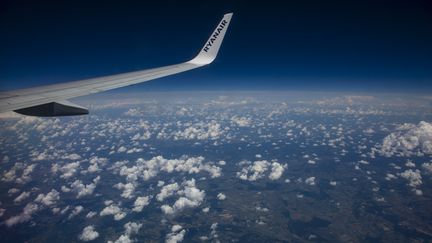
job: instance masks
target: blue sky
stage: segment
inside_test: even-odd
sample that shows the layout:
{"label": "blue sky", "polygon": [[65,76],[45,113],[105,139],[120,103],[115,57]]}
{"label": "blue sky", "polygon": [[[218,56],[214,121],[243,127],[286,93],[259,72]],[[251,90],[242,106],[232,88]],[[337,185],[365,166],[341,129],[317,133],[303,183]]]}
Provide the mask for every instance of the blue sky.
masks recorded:
{"label": "blue sky", "polygon": [[234,17],[220,54],[214,64],[201,69],[120,90],[223,90],[227,89],[250,90],[306,90],[395,91],[428,92],[432,91],[432,5],[427,1],[336,1],[285,1],[267,1],[259,3],[247,1],[140,1],[105,1],[101,3],[82,1],[59,2],[5,1],[0,11],[0,88],[4,90],[101,76],[177,63],[187,60],[195,55],[223,14],[227,12],[234,12]]}

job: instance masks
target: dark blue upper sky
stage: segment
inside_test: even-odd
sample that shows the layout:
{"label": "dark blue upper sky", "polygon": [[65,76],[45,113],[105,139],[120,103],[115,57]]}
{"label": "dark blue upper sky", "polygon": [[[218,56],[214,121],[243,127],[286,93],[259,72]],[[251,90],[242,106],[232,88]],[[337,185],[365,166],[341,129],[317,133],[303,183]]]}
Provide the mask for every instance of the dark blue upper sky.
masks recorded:
{"label": "dark blue upper sky", "polygon": [[151,1],[31,1],[3,0],[0,6],[0,88],[4,90],[88,78],[154,67],[185,61],[196,54],[224,13],[234,11],[234,16],[219,56],[213,64],[204,68],[138,85],[143,90],[210,89],[224,89],[351,90],[432,91],[432,4],[430,0],[390,1],[223,1]]}

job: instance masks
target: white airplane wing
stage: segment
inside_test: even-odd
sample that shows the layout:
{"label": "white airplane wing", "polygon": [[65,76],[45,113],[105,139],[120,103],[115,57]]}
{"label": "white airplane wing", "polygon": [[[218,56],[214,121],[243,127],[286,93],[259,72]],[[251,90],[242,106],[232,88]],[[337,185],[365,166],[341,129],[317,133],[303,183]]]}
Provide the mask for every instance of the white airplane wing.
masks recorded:
{"label": "white airplane wing", "polygon": [[231,19],[233,13],[225,14],[208,40],[197,56],[190,61],[179,64],[144,70],[97,78],[43,86],[32,88],[23,89],[0,93],[0,112],[14,111],[21,114],[36,116],[64,116],[88,114],[88,110],[85,108],[67,101],[67,99],[91,94],[144,82],[163,77],[183,72],[210,64],[216,57]]}

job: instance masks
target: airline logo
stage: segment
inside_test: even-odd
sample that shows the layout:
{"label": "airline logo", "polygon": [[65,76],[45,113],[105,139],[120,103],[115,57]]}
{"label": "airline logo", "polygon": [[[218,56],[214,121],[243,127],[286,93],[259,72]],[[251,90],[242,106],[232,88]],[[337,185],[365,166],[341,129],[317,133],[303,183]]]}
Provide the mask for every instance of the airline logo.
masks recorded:
{"label": "airline logo", "polygon": [[204,52],[208,52],[210,48],[216,40],[218,37],[220,33],[221,33],[228,23],[225,19],[220,23],[220,24],[208,41],[203,49]]}

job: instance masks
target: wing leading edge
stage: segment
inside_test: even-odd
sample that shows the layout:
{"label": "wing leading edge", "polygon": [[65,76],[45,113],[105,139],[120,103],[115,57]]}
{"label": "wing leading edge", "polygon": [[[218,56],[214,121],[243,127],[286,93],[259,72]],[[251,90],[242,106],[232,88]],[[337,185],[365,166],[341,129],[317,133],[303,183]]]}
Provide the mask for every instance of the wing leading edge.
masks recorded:
{"label": "wing leading edge", "polygon": [[207,65],[213,62],[216,57],[231,19],[233,13],[225,14],[197,56],[191,60],[183,63],[156,68],[102,77],[58,84],[49,85],[32,88],[16,90],[8,92],[0,93],[0,112],[14,111],[21,114],[36,116],[63,116],[88,114],[88,110],[85,108],[67,101],[67,99],[91,94],[127,86],[183,72]]}

